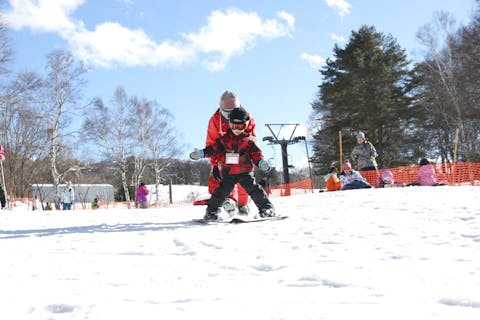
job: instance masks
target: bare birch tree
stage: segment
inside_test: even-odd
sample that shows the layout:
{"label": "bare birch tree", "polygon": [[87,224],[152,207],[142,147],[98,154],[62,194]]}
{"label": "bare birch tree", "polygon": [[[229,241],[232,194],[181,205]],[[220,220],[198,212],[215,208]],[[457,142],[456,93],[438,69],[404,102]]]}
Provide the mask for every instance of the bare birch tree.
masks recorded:
{"label": "bare birch tree", "polygon": [[45,80],[43,105],[44,109],[44,116],[49,126],[48,133],[49,137],[48,146],[51,171],[55,194],[59,198],[58,186],[63,176],[67,172],[60,172],[58,168],[58,164],[60,153],[65,151],[69,146],[66,143],[66,139],[71,121],[70,115],[73,110],[78,104],[84,82],[82,77],[86,70],[83,64],[76,61],[71,53],[67,51],[56,50],[47,55],[47,64],[46,68],[48,73]]}
{"label": "bare birch tree", "polygon": [[147,159],[147,142],[150,138],[151,124],[150,120],[152,113],[151,102],[145,99],[140,99],[133,95],[130,99],[130,116],[128,124],[132,144],[131,147],[134,166],[131,178],[131,185],[138,186],[145,170]]}
{"label": "bare birch tree", "polygon": [[130,197],[127,180],[127,159],[129,155],[128,146],[131,142],[128,125],[129,115],[129,100],[125,91],[122,87],[118,87],[115,92],[112,100],[113,108],[109,109],[101,99],[97,99],[94,104],[92,110],[87,116],[83,126],[85,134],[95,142],[98,150],[103,158],[112,161],[120,173],[125,198],[127,202],[128,208],[130,208]]}
{"label": "bare birch tree", "polygon": [[160,106],[157,102],[146,99],[141,100],[136,97],[132,97],[131,102],[132,111],[131,113],[132,117],[129,123],[132,130],[131,136],[133,145],[131,149],[134,157],[134,167],[132,175],[132,185],[138,185],[148,164],[154,172],[155,186],[157,197],[156,201],[158,202],[159,190],[159,186],[162,180],[162,174],[165,168],[168,167],[173,157],[179,154],[178,135],[173,126],[173,118],[169,110]]}
{"label": "bare birch tree", "polygon": [[173,117],[169,110],[160,106],[156,103],[152,104],[153,109],[149,121],[151,125],[149,132],[149,138],[146,146],[149,152],[151,159],[150,165],[154,174],[155,182],[156,199],[155,200],[158,204],[160,194],[159,187],[164,177],[164,171],[171,165],[173,158],[180,154],[179,135],[173,124]]}
{"label": "bare birch tree", "polygon": [[[460,78],[456,67],[458,58],[454,53],[455,40],[457,38],[455,27],[455,20],[447,13],[440,12],[436,14],[433,22],[422,27],[417,33],[417,37],[427,49],[426,58],[422,65],[427,70],[436,77],[436,81],[441,86],[437,91],[441,92],[445,99],[437,99],[436,107],[433,111],[438,113],[438,116],[443,117],[450,130],[447,136],[451,136],[457,127],[459,129],[461,141],[466,142],[465,121],[461,93],[459,89]],[[452,149],[445,145],[439,148]],[[465,155],[467,161],[469,161],[467,151]],[[449,138],[448,140],[454,140]]]}
{"label": "bare birch tree", "polygon": [[39,113],[39,108],[36,93],[42,89],[42,81],[40,77],[33,73],[22,73],[17,75],[7,84],[5,92],[5,103],[1,104],[0,129],[2,133],[1,140],[7,151],[8,159],[6,166],[10,187],[16,195],[23,195],[29,186],[31,179],[36,177],[37,172],[45,168],[38,168],[38,160],[46,158],[45,146],[47,142],[46,127],[42,117]]}
{"label": "bare birch tree", "polygon": [[0,76],[10,73],[9,66],[8,66],[12,59],[13,52],[7,34],[7,26],[0,12]]}

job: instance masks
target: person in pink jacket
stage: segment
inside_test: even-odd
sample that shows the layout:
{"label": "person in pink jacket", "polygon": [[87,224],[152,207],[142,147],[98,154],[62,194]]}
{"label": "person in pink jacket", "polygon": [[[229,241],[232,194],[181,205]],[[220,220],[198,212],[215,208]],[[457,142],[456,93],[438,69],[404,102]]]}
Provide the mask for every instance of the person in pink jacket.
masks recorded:
{"label": "person in pink jacket", "polygon": [[148,197],[149,191],[148,189],[142,181],[136,191],[136,202],[138,206],[138,207],[143,209],[148,208]]}
{"label": "person in pink jacket", "polygon": [[445,185],[437,182],[437,178],[434,166],[433,165],[428,159],[424,158],[422,158],[419,163],[420,167],[418,173],[418,180],[417,178],[418,185],[423,186],[432,186]]}

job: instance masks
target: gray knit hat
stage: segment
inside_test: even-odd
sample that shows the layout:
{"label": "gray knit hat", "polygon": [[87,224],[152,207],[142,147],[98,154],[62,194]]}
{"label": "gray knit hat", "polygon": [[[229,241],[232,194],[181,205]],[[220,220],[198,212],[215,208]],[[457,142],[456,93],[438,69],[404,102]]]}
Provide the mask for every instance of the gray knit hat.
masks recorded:
{"label": "gray knit hat", "polygon": [[221,96],[219,105],[221,110],[227,112],[231,112],[234,108],[239,107],[240,107],[240,104],[238,96],[233,92],[227,90]]}
{"label": "gray knit hat", "polygon": [[360,132],[357,132],[356,137],[358,139],[365,139],[365,135],[362,131],[358,131]]}

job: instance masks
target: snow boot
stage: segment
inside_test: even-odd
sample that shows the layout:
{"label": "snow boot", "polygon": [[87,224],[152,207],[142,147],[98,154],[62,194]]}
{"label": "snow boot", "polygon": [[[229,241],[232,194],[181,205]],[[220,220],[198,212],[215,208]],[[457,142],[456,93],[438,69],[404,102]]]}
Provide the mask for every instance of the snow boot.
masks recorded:
{"label": "snow boot", "polygon": [[222,204],[223,209],[227,212],[229,216],[233,216],[237,214],[238,212],[238,206],[235,200],[228,198]]}
{"label": "snow boot", "polygon": [[276,215],[273,207],[269,208],[265,208],[260,210],[259,214],[261,218],[272,217],[274,217]]}
{"label": "snow boot", "polygon": [[206,221],[216,221],[218,218],[218,210],[216,211],[212,210],[207,207],[205,214],[203,218]]}

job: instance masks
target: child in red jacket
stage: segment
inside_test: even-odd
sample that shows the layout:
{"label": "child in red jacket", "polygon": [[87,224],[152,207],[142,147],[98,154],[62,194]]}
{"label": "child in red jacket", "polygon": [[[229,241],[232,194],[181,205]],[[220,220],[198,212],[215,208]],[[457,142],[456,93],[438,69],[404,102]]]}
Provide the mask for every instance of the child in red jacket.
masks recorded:
{"label": "child in red jacket", "polygon": [[248,113],[242,108],[235,108],[230,112],[229,123],[230,127],[224,136],[219,138],[212,144],[201,150],[195,149],[190,155],[191,159],[196,160],[206,157],[221,156],[221,171],[223,178],[218,187],[209,199],[204,220],[216,220],[222,203],[238,183],[246,190],[258,208],[260,217],[274,216],[275,214],[273,205],[270,201],[262,188],[256,183],[253,175],[254,165],[265,171],[270,169],[269,163],[264,160],[262,152],[251,138],[249,134],[245,132],[249,118]]}

